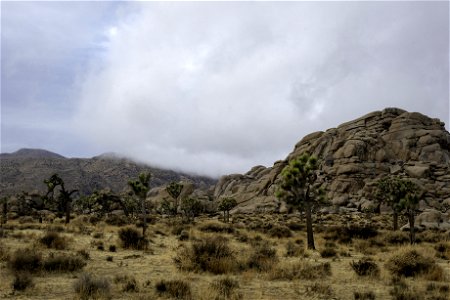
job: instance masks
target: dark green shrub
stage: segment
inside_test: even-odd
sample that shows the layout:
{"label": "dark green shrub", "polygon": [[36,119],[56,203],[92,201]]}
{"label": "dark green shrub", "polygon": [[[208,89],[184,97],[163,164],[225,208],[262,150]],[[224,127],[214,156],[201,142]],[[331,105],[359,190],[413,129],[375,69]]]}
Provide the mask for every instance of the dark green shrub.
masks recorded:
{"label": "dark green shrub", "polygon": [[42,255],[38,252],[32,249],[19,249],[11,256],[8,262],[9,268],[14,271],[24,271],[35,272],[39,271],[42,265]]}
{"label": "dark green shrub", "polygon": [[129,248],[139,250],[145,249],[148,245],[148,241],[142,236],[138,230],[132,227],[124,227],[126,228],[121,228],[119,231],[119,237],[121,241],[123,248],[127,249]]}
{"label": "dark green shrub", "polygon": [[13,278],[12,286],[13,290],[18,291],[22,291],[28,288],[33,286],[33,278],[29,272],[16,272],[14,275],[14,280]]}
{"label": "dark green shrub", "polygon": [[83,268],[86,264],[85,260],[77,256],[68,255],[62,254],[55,255],[52,253],[49,257],[44,260],[42,264],[42,268],[46,271],[53,272],[71,272],[79,270]]}
{"label": "dark green shrub", "polygon": [[163,294],[176,299],[181,299],[188,300],[192,299],[191,287],[190,286],[188,282],[181,280],[162,280],[157,283],[155,287],[158,293]]}
{"label": "dark green shrub", "polygon": [[74,284],[74,289],[81,299],[87,299],[100,297],[102,296],[107,298],[110,294],[110,285],[109,281],[105,278],[94,278],[91,274],[87,273],[83,273]]}
{"label": "dark green shrub", "polygon": [[374,262],[369,258],[363,258],[360,260],[355,262],[355,261],[350,262],[350,264],[352,268],[358,276],[378,276],[380,271],[377,264]]}
{"label": "dark green shrub", "polygon": [[290,229],[284,226],[275,226],[270,229],[269,228],[268,234],[270,237],[281,238],[287,238],[292,236],[292,233]]}

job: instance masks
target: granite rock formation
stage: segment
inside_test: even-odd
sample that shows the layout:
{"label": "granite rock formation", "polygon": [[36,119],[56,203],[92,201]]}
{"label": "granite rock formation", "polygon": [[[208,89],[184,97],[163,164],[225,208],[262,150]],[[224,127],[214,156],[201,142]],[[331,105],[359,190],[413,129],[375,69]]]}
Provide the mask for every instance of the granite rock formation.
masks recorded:
{"label": "granite rock formation", "polygon": [[428,208],[441,209],[446,199],[450,198],[450,135],[440,120],[431,118],[416,112],[409,112],[396,108],[387,108],[381,111],[375,111],[357,119],[328,130],[309,134],[296,144],[292,153],[284,160],[275,162],[272,167],[256,166],[246,173],[223,176],[215,186],[214,194],[215,200],[224,197],[234,197],[239,203],[237,209],[243,212],[284,211],[285,205],[275,197],[277,183],[280,179],[280,173],[290,160],[307,151],[321,159],[322,171],[321,177],[326,183],[325,187],[328,200],[333,204],[327,210],[341,210],[354,211],[363,210],[372,206],[375,183],[379,178],[389,174],[395,174],[410,178],[421,186],[426,192],[421,205],[424,209]]}

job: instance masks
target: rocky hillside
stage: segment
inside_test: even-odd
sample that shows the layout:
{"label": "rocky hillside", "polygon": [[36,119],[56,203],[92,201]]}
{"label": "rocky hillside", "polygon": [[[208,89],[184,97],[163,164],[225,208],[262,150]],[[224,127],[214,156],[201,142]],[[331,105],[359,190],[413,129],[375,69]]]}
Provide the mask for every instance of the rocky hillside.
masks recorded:
{"label": "rocky hillside", "polygon": [[68,189],[79,189],[81,193],[86,194],[98,189],[108,188],[116,192],[122,192],[127,186],[127,181],[138,176],[142,171],[147,171],[153,174],[151,182],[152,187],[160,186],[174,180],[184,180],[193,182],[197,187],[206,188],[214,184],[215,180],[205,177],[195,176],[157,168],[141,164],[110,154],[94,157],[90,159],[66,158],[58,154],[39,149],[22,149],[16,152],[8,154],[4,153],[0,155],[0,169],[1,173],[0,188],[0,196],[11,195],[24,191],[37,191],[43,192],[47,190],[42,181],[57,172],[63,179]]}
{"label": "rocky hillside", "polygon": [[[289,161],[304,152],[310,152],[321,159],[323,171],[328,183],[326,187],[327,197],[337,209],[352,211],[372,206],[374,186],[375,181],[388,174],[402,174],[413,179],[426,190],[426,199],[434,208],[439,208],[444,201],[450,203],[450,134],[445,129],[443,122],[415,112],[410,113],[396,108],[388,108],[381,111],[376,111],[359,118],[323,132],[315,132],[304,137],[295,147],[292,153],[284,160],[278,161],[271,167],[256,166],[245,174],[235,174],[222,177],[215,187],[214,196],[218,198],[226,196],[235,197],[240,204],[238,210],[246,211],[283,210],[283,205],[274,195],[280,173]],[[421,206],[427,206],[424,201]]]}

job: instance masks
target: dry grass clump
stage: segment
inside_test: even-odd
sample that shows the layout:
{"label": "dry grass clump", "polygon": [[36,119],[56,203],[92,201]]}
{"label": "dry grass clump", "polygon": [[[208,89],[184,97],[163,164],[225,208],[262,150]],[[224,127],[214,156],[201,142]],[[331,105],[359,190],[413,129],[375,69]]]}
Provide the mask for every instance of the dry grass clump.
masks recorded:
{"label": "dry grass clump", "polygon": [[439,281],[444,279],[444,272],[441,267],[436,264],[432,258],[426,257],[421,254],[417,250],[409,248],[404,248],[406,249],[401,249],[388,260],[386,264],[386,267],[390,272],[393,276],[416,277],[414,276],[422,275],[428,278],[426,279]]}
{"label": "dry grass clump", "polygon": [[230,233],[230,234],[234,232],[234,228],[229,224],[227,224],[216,222],[208,222],[204,224],[203,224],[198,227],[199,230],[203,232],[223,233]]}
{"label": "dry grass clump", "polygon": [[192,295],[191,288],[189,283],[183,280],[161,280],[155,285],[156,291],[160,294],[168,296],[172,298],[179,299],[188,300],[192,299]]}
{"label": "dry grass clump", "polygon": [[275,226],[270,229],[269,229],[267,233],[270,237],[277,238],[288,238],[292,236],[292,233],[290,229],[285,226]]}
{"label": "dry grass clump", "polygon": [[243,296],[235,292],[235,290],[240,287],[238,281],[230,277],[223,277],[225,278],[218,279],[214,281],[211,285],[212,289],[216,291],[218,295],[219,296],[215,298],[217,299],[239,299]]}
{"label": "dry grass clump", "polygon": [[253,252],[250,255],[246,263],[246,267],[260,271],[268,271],[278,262],[278,258],[276,254],[276,249],[272,248],[268,243],[259,243],[253,248]]}
{"label": "dry grass clump", "polygon": [[333,296],[334,293],[331,286],[329,284],[321,282],[314,282],[314,283],[307,285],[306,288],[307,294],[311,294],[315,295],[319,294],[320,295],[329,299]]}
{"label": "dry grass clump", "polygon": [[78,256],[61,254],[55,255],[51,252],[50,256],[43,260],[42,265],[42,269],[46,271],[53,272],[71,272],[79,270],[83,268],[86,264],[85,260]]}
{"label": "dry grass clump", "polygon": [[393,287],[389,292],[392,297],[393,300],[420,300],[424,299],[424,297],[414,289],[408,286],[404,280],[398,278],[394,278],[393,283]]}
{"label": "dry grass clump", "polygon": [[88,273],[82,273],[74,284],[74,289],[75,291],[81,299],[100,298],[110,298],[110,284],[108,279],[103,277],[95,277]]}
{"label": "dry grass clump", "polygon": [[33,278],[29,272],[23,271],[21,272],[15,272],[14,274],[14,278],[12,284],[12,286],[13,290],[18,291],[23,291],[28,288],[33,286],[34,285],[33,280]]}
{"label": "dry grass clump", "polygon": [[354,294],[354,300],[375,300],[376,298],[375,293],[371,291],[355,291]]}
{"label": "dry grass clump", "polygon": [[327,258],[336,257],[337,255],[337,249],[336,251],[337,246],[335,243],[331,242],[326,242],[325,245],[325,249],[324,247],[321,251],[320,249],[320,253],[323,258]]}
{"label": "dry grass clump", "polygon": [[380,272],[380,270],[378,266],[371,258],[366,257],[364,258],[363,258],[358,261],[354,261],[350,262],[350,265],[355,272],[358,276],[378,276]]}
{"label": "dry grass clump", "polygon": [[390,231],[384,235],[383,238],[384,241],[392,245],[397,245],[406,244],[410,242],[410,239],[408,233],[400,231]]}
{"label": "dry grass clump", "polygon": [[47,231],[44,236],[43,236],[39,239],[39,243],[47,247],[48,248],[50,248],[58,250],[62,250],[67,249],[68,245],[68,241],[66,237],[60,235],[58,232],[54,231]]}
{"label": "dry grass clump", "polygon": [[8,263],[8,267],[13,271],[21,271],[36,272],[40,270],[42,265],[42,254],[32,249],[17,249],[12,255],[9,259]]}
{"label": "dry grass clump", "polygon": [[434,248],[436,251],[436,257],[444,259],[450,259],[450,243],[448,242],[440,242],[434,246]]}
{"label": "dry grass clump", "polygon": [[331,266],[329,262],[323,263],[312,263],[305,261],[301,261],[299,262],[285,264],[276,268],[272,270],[268,277],[272,280],[295,280],[293,279],[311,280],[322,279],[327,276],[331,276]]}
{"label": "dry grass clump", "polygon": [[0,262],[4,261],[8,261],[9,259],[10,254],[8,248],[2,244],[0,244]]}
{"label": "dry grass clump", "polygon": [[223,274],[231,272],[235,269],[236,265],[234,252],[231,249],[226,238],[219,236],[214,237],[208,237],[192,242],[190,247],[183,247],[179,250],[177,255],[174,259],[175,264],[180,270],[191,271],[203,271],[210,272],[214,274]]}
{"label": "dry grass clump", "polygon": [[297,239],[295,242],[289,241],[286,245],[286,252],[285,256],[288,257],[296,257],[303,256],[305,252],[304,240]]}
{"label": "dry grass clump", "polygon": [[147,248],[148,244],[148,240],[143,237],[137,229],[132,227],[124,227],[119,230],[118,234],[123,248],[128,249],[142,250]]}

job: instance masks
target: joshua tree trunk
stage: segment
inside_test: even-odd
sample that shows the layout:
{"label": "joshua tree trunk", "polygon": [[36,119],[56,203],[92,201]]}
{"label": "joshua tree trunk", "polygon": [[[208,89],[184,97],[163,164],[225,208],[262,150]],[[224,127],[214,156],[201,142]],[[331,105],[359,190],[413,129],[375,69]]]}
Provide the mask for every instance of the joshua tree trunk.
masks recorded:
{"label": "joshua tree trunk", "polygon": [[398,230],[398,213],[394,211],[393,216],[393,230],[396,231]]}
{"label": "joshua tree trunk", "polygon": [[313,250],[315,250],[315,246],[314,241],[312,223],[312,215],[310,203],[307,201],[306,200],[305,205],[306,222],[307,232],[307,245],[308,249]]}
{"label": "joshua tree trunk", "polygon": [[408,213],[408,217],[410,229],[410,243],[411,245],[415,243],[415,220],[414,211],[409,211]]}
{"label": "joshua tree trunk", "polygon": [[146,230],[147,226],[147,219],[145,205],[145,198],[142,198],[141,201],[141,206],[143,217],[143,225],[142,234],[145,239]]}
{"label": "joshua tree trunk", "polygon": [[67,201],[65,203],[65,216],[66,216],[65,220],[65,224],[69,224],[70,222],[70,213],[71,209],[70,208],[70,203],[71,202]]}

